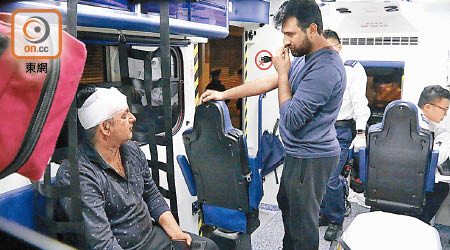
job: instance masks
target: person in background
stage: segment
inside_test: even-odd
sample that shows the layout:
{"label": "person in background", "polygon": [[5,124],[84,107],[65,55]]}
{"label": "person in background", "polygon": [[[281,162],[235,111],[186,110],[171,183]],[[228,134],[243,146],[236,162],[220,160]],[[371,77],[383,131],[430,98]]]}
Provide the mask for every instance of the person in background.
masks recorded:
{"label": "person in background", "polygon": [[[328,180],[339,159],[340,148],[337,139],[334,125],[341,105],[346,83],[346,76],[344,66],[338,53],[330,47],[323,35],[323,28],[321,12],[315,0],[290,0],[283,3],[274,17],[275,28],[281,27],[283,35],[283,45],[275,54],[273,61],[276,71],[273,75],[258,79],[227,90],[223,92],[208,90],[200,96],[198,104],[212,100],[234,99],[262,94],[277,88],[280,113],[280,134],[287,152],[282,175],[277,200],[282,213],[284,228],[283,249],[317,250],[319,246],[319,229],[318,224],[320,204],[325,191]],[[292,64],[289,51],[294,57]]]}
{"label": "person in background", "polygon": [[[421,94],[418,102],[419,112],[419,126],[434,132],[434,145],[433,149],[439,151],[438,165],[443,165],[448,160],[449,154],[448,150],[450,147],[450,132],[440,123],[446,115],[449,108],[450,96],[450,92],[439,85],[431,85],[424,88]],[[426,200],[422,214],[419,215],[418,218],[428,224],[436,214],[449,192],[449,184],[444,182],[434,183],[433,192],[426,192]]]}
{"label": "person in background", "polygon": [[[323,198],[320,211],[320,216],[319,225],[329,225],[323,237],[329,241],[335,240],[339,230],[341,230],[344,219],[345,209],[345,179],[340,175],[348,157],[349,149],[352,144],[356,152],[359,147],[365,147],[366,143],[365,132],[366,124],[370,116],[370,110],[368,106],[368,101],[365,94],[366,92],[367,76],[363,67],[358,61],[347,61],[344,63],[347,77],[347,83],[342,102],[335,126],[338,141],[341,149],[339,162],[334,169],[332,174],[328,182],[325,196]],[[340,54],[342,47],[339,36],[335,31],[329,30],[325,30],[323,34],[330,46]],[[352,134],[352,126],[354,121],[356,124],[356,135],[354,140]]]}
{"label": "person in background", "polygon": [[[133,132],[133,128],[136,118],[129,110],[126,96],[114,88],[88,88],[78,92],[79,102],[78,114],[80,122],[87,134],[78,147],[78,159],[83,221],[86,243],[90,249],[171,249],[171,240],[185,241],[188,246],[193,242],[207,241],[207,249],[218,250],[217,246],[210,240],[193,234],[182,232],[151,176],[146,157],[136,143],[130,141]],[[57,171],[55,186],[70,186],[70,173],[69,162],[65,161]],[[63,198],[58,201],[66,215],[70,214],[70,198]],[[154,224],[153,219],[158,223]]]}
{"label": "person in background", "polygon": [[211,78],[212,78],[211,82],[207,85],[206,89],[214,90],[219,91],[225,91],[226,89],[224,85],[223,85],[219,79],[220,78],[221,70],[222,69],[218,69],[211,72]]}

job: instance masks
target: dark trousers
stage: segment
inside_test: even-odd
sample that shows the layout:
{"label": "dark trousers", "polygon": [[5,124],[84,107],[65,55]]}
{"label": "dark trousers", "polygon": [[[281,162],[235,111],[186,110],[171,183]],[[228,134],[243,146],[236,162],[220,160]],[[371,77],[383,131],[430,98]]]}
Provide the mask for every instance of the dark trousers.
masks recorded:
{"label": "dark trousers", "polygon": [[339,156],[323,158],[295,158],[287,155],[285,161],[279,191],[277,197],[278,204],[282,212],[283,221],[285,233],[283,240],[283,249],[317,250],[319,245],[319,230],[318,221],[320,205],[330,176],[338,161]]}
{"label": "dark trousers", "polygon": [[348,157],[349,152],[349,148],[351,144],[352,140],[352,134],[351,127],[336,126],[337,137],[341,149],[339,161],[332,173],[327,185],[326,192],[323,198],[320,210],[320,214],[326,218],[328,222],[330,222],[338,224],[342,224],[344,220],[345,209],[344,188],[345,183],[340,174],[345,164]]}
{"label": "dark trousers", "polygon": [[[158,225],[154,225],[148,241],[144,246],[139,249],[142,250],[170,250],[171,248],[171,241],[169,237],[165,231]],[[206,241],[206,248],[204,249],[211,250],[219,250],[218,246],[210,239],[205,237],[203,237],[187,232],[191,237],[193,241],[193,245],[196,242],[202,241]],[[191,249],[195,250],[195,246]]]}
{"label": "dark trousers", "polygon": [[430,223],[431,220],[435,215],[439,209],[449,192],[449,184],[447,183],[440,182],[434,184],[434,187],[432,192],[426,192],[426,200],[425,205],[424,205],[422,214],[418,216],[419,219],[426,223]]}

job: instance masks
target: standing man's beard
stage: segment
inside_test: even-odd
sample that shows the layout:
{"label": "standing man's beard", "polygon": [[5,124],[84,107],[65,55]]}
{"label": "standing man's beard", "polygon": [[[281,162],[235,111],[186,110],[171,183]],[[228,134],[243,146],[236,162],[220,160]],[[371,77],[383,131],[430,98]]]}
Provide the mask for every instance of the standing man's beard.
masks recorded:
{"label": "standing man's beard", "polygon": [[290,50],[293,56],[298,57],[300,57],[308,54],[311,52],[312,44],[308,37],[298,46],[296,46],[290,47]]}

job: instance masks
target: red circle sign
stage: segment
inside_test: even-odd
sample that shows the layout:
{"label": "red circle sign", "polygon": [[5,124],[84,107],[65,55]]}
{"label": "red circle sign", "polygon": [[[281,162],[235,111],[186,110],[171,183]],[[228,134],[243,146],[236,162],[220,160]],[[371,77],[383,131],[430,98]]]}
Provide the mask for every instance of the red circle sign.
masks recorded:
{"label": "red circle sign", "polygon": [[[270,68],[272,66],[273,62],[273,57],[271,53],[267,50],[262,50],[258,52],[255,57],[255,63],[257,67],[261,70],[266,70]],[[270,58],[270,61],[268,62],[264,62],[263,56],[262,53],[267,53]]]}

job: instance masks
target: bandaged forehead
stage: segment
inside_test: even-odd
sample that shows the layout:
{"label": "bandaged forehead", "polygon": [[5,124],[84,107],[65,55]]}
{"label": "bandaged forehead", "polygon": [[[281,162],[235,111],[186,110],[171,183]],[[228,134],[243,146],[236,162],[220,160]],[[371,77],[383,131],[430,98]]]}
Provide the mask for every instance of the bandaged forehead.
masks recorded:
{"label": "bandaged forehead", "polygon": [[113,87],[109,89],[105,88],[97,88],[95,92],[90,96],[87,99],[80,109],[78,109],[78,114],[80,122],[84,129],[88,129],[96,126],[102,122],[107,120],[119,113],[125,111],[128,107],[126,96]]}

